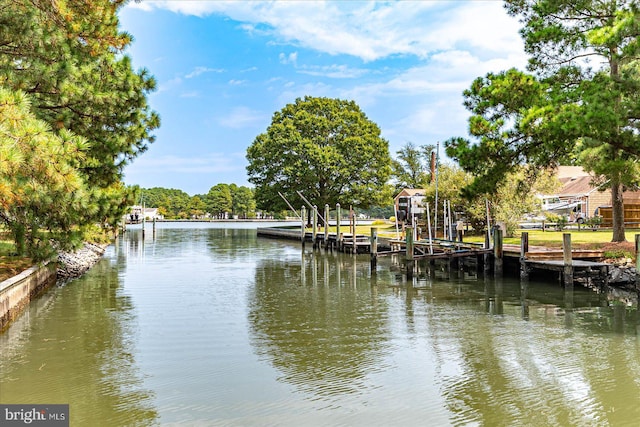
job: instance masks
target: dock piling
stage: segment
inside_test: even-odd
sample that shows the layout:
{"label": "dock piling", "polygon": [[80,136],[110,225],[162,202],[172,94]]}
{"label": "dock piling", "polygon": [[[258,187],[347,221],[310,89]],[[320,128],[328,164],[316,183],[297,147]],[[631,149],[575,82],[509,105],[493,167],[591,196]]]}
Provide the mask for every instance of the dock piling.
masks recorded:
{"label": "dock piling", "polygon": [[318,211],[318,210],[316,205],[313,206],[312,223],[312,246],[315,250],[318,244],[317,237]]}
{"label": "dock piling", "polygon": [[304,251],[306,236],[306,226],[305,222],[306,214],[306,209],[304,205],[303,205],[301,209],[301,242],[302,248]]}
{"label": "dock piling", "polygon": [[414,240],[413,238],[414,234],[412,225],[411,226],[406,227],[406,271],[407,279],[413,279],[414,261]]}
{"label": "dock piling", "polygon": [[494,232],[494,275],[497,277],[503,275],[503,232],[500,227],[496,225],[493,230]]}
{"label": "dock piling", "polygon": [[522,232],[521,237],[520,260],[520,276],[521,280],[527,280],[529,276],[529,272],[526,263],[526,255],[529,250],[529,245],[528,232]]}
{"label": "dock piling", "polygon": [[374,272],[376,268],[377,264],[378,241],[378,232],[377,228],[373,227],[371,229],[370,245],[371,271]]}
{"label": "dock piling", "polygon": [[330,211],[329,206],[328,204],[325,204],[324,217],[324,249],[327,250],[329,245],[329,215]]}
{"label": "dock piling", "polygon": [[563,233],[563,255],[564,271],[564,275],[563,279],[565,287],[569,285],[573,285],[573,275],[571,235],[570,233]]}
{"label": "dock piling", "polygon": [[340,228],[341,214],[341,208],[340,203],[336,203],[336,229],[337,247],[338,251],[342,251],[342,236]]}

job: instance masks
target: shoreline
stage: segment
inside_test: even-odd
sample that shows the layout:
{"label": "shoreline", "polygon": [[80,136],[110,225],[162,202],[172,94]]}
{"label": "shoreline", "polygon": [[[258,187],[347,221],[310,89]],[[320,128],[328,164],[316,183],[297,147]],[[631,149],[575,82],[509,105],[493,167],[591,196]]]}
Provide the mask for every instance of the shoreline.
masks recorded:
{"label": "shoreline", "polygon": [[81,248],[73,252],[59,252],[57,259],[58,264],[57,269],[57,283],[63,283],[82,276],[98,262],[103,256],[107,247],[112,243],[97,244],[85,242]]}

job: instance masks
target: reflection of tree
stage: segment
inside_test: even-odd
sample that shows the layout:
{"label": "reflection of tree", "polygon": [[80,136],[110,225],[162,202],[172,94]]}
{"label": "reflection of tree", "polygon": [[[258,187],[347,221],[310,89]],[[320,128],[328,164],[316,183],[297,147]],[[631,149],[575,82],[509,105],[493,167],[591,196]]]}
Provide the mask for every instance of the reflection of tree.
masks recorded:
{"label": "reflection of tree", "polygon": [[69,403],[73,425],[148,425],[154,423],[158,415],[152,404],[152,392],[142,389],[142,381],[135,367],[132,348],[136,324],[130,297],[121,294],[117,269],[106,259],[100,262],[85,276],[49,293],[33,304],[30,310],[38,312],[33,316],[27,314],[0,337],[0,386],[2,403]]}
{"label": "reflection of tree", "polygon": [[[537,283],[521,287],[517,281],[489,279],[463,290],[457,282],[438,282],[425,294],[429,307],[425,323],[417,323],[416,328],[426,327],[438,362],[437,381],[446,400],[453,424],[508,425],[622,425],[636,419],[639,413],[636,396],[640,395],[640,384],[635,373],[640,372],[637,345],[638,310],[602,306],[602,297],[587,290],[574,290],[570,295],[560,287]],[[407,303],[418,304],[421,300],[407,297]],[[479,289],[483,289],[484,298],[477,300]],[[527,312],[523,313],[523,289]]]}
{"label": "reflection of tree", "polygon": [[303,255],[302,263],[289,261],[264,260],[256,270],[254,291],[250,298],[250,325],[254,346],[258,354],[268,357],[283,374],[283,380],[317,396],[327,397],[353,393],[364,392],[367,385],[364,377],[380,369],[379,363],[387,346],[389,331],[385,328],[386,306],[380,304],[380,299],[372,292],[368,261],[363,259],[358,263],[353,256],[314,254]]}

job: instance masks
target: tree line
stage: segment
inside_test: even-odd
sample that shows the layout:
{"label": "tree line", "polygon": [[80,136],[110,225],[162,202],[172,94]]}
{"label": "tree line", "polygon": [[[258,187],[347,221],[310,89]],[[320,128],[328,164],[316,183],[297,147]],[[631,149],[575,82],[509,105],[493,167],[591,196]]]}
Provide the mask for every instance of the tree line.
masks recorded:
{"label": "tree line", "polygon": [[222,218],[226,217],[251,218],[256,217],[256,205],[253,191],[250,187],[221,183],[211,187],[208,193],[191,196],[182,190],[157,187],[151,188],[136,188],[139,195],[137,204],[158,208],[158,213],[168,219],[181,219]]}

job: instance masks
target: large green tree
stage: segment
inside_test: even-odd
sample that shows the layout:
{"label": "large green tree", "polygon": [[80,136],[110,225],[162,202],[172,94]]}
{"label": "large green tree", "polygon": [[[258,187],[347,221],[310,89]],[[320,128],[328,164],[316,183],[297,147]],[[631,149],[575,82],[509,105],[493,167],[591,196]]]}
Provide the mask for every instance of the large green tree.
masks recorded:
{"label": "large green tree", "polygon": [[220,183],[210,188],[210,189],[206,197],[206,204],[208,212],[216,217],[220,217],[225,214],[232,212],[233,206],[233,201],[230,184]]}
{"label": "large green tree", "polygon": [[447,142],[447,153],[458,160],[463,168],[478,174],[476,181],[470,189],[474,192],[493,190],[506,174],[525,162],[531,164],[530,172],[563,162],[577,162],[610,184],[614,216],[613,241],[625,241],[622,193],[625,186],[635,186],[638,182],[635,164],[640,154],[640,76],[638,70],[638,58],[640,54],[640,8],[638,0],[507,0],[506,6],[509,13],[520,18],[526,51],[531,56],[529,68],[535,75],[511,70],[477,79],[465,94],[465,105],[473,114],[470,120],[470,133],[479,140],[475,144],[457,137]]}
{"label": "large green tree", "polygon": [[391,161],[387,141],[381,137],[379,127],[366,116],[355,102],[337,99],[312,97],[307,96],[303,99],[298,99],[273,115],[272,122],[265,132],[257,136],[247,151],[249,181],[255,185],[255,194],[258,207],[270,211],[286,210],[287,206],[278,193],[282,193],[297,209],[303,202],[296,192],[301,191],[305,197],[321,209],[325,204],[334,205],[339,202],[344,206],[353,205],[363,208],[378,205],[390,204],[391,190],[387,183],[391,170]]}
{"label": "large green tree", "polygon": [[160,125],[158,115],[148,107],[147,94],[155,88],[155,81],[146,70],[133,71],[130,59],[123,53],[132,40],[129,35],[119,30],[117,12],[126,2],[122,0],[67,0],[49,1],[9,0],[0,5],[0,83],[3,87],[27,93],[31,100],[30,107],[36,117],[48,123],[53,132],[70,131],[88,141],[90,147],[76,166],[92,189],[103,189],[106,192],[93,192],[90,196],[97,209],[88,210],[86,220],[102,223],[118,216],[124,204],[114,201],[131,198],[129,192],[119,184],[124,166],[132,159],[146,150],[147,146],[154,138],[151,132]]}

